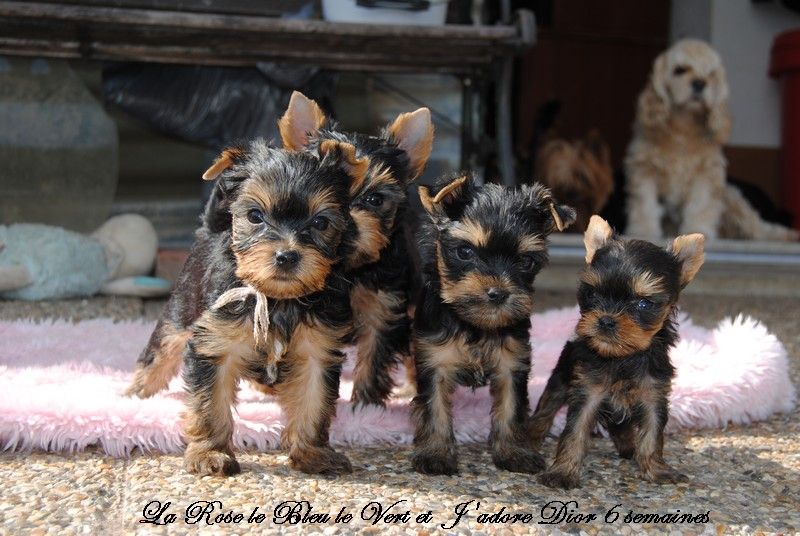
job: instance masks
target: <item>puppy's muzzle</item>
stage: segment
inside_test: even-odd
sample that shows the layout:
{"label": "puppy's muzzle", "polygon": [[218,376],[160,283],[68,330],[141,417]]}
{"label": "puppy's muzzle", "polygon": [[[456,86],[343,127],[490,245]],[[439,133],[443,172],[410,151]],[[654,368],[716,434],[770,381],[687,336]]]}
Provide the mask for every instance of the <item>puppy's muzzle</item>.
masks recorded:
{"label": "puppy's muzzle", "polygon": [[274,258],[274,263],[277,268],[285,272],[291,272],[298,264],[300,260],[300,254],[293,250],[280,250],[275,253]]}

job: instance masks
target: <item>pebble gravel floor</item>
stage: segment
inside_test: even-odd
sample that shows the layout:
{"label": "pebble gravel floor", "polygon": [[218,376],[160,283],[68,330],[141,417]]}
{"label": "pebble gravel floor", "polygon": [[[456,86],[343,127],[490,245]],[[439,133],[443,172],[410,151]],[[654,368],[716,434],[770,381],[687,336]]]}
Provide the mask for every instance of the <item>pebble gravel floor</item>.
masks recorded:
{"label": "pebble gravel floor", "polygon": [[[244,472],[233,478],[197,477],[184,473],[179,456],[138,454],[127,460],[117,460],[92,450],[72,454],[0,453],[0,534],[16,535],[115,534],[409,534],[651,534],[798,534],[800,528],[800,410],[777,416],[766,422],[723,430],[689,431],[668,437],[665,448],[668,460],[692,478],[688,484],[656,485],[637,480],[632,463],[615,457],[610,441],[596,437],[584,464],[581,490],[557,491],[538,485],[532,477],[495,470],[483,444],[460,447],[461,475],[454,477],[426,477],[410,471],[409,448],[345,448],[355,472],[340,478],[306,476],[288,469],[285,453],[243,453],[239,457]],[[800,385],[800,300],[775,298],[730,298],[687,295],[682,299],[684,308],[698,324],[710,327],[724,317],[744,311],[763,321],[785,344],[791,356],[791,374],[795,385]],[[39,304],[0,301],[0,318],[72,318],[157,316],[162,303],[107,298]],[[691,514],[695,523],[646,523],[625,517],[641,514],[674,514]],[[537,310],[573,303],[571,294],[539,294]],[[546,441],[545,455],[553,456],[555,441]],[[141,522],[156,517],[162,525]],[[464,513],[457,523],[456,509]]]}

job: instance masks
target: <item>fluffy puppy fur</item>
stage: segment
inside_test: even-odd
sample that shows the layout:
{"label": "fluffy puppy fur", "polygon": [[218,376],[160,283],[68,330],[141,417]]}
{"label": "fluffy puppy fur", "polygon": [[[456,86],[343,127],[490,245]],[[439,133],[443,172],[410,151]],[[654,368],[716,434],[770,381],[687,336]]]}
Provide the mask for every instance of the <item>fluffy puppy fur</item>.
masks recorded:
{"label": "fluffy puppy fur", "polygon": [[[407,315],[407,292],[409,284],[409,246],[404,238],[407,204],[406,186],[421,174],[430,155],[433,129],[429,111],[423,108],[411,113],[402,114],[377,137],[339,132],[313,100],[295,91],[279,126],[284,148],[293,151],[303,150],[315,155],[321,148],[345,143],[356,148],[347,165],[357,170],[365,178],[349,190],[349,210],[353,225],[349,225],[342,239],[341,252],[346,279],[354,282],[351,295],[355,340],[359,348],[352,402],[382,405],[388,397],[393,386],[390,373],[399,355],[408,353],[409,321]],[[135,377],[126,394],[146,398],[165,388],[178,372],[188,334],[187,328],[206,307],[191,282],[206,269],[206,253],[195,247],[191,253],[150,340],[138,361]],[[202,233],[227,233],[231,227],[231,205],[238,191],[238,183],[218,178],[204,212]],[[260,385],[260,389],[270,395],[276,394],[271,387]]]}
{"label": "fluffy puppy fur", "polygon": [[[240,378],[271,384],[288,419],[281,437],[292,467],[308,473],[338,473],[351,471],[348,459],[328,446],[328,429],[335,411],[345,339],[350,327],[349,283],[339,275],[342,239],[351,223],[348,210],[349,190],[359,187],[364,178],[366,162],[355,157],[355,149],[349,144],[336,142],[320,145],[317,154],[284,152],[259,141],[226,151],[203,177],[219,180],[228,191],[236,191],[229,205],[230,230],[212,233],[201,227],[195,247],[204,250],[205,270],[186,281],[202,299],[204,310],[191,326],[183,370],[187,391],[185,467],[192,473],[227,475],[240,471],[231,448],[233,421],[231,411]],[[269,324],[264,345],[253,335],[262,298],[268,307]],[[258,296],[246,295],[240,299],[223,301],[228,292],[239,287],[252,288]],[[265,363],[276,363],[274,372],[265,367]]]}
{"label": "fluffy puppy fur", "polygon": [[596,131],[592,131],[584,139],[571,142],[563,139],[555,139],[548,142],[539,150],[536,160],[536,178],[551,190],[556,198],[574,208],[578,216],[575,222],[567,232],[583,233],[587,227],[590,216],[599,212],[606,204],[614,189],[614,179],[609,148]]}
{"label": "fluffy puppy fur", "polygon": [[568,405],[567,423],[559,441],[554,462],[539,480],[549,487],[572,488],[580,486],[580,467],[593,429],[598,420],[608,431],[621,457],[635,459],[643,479],[656,482],[683,482],[687,478],[670,467],[663,458],[663,430],[668,418],[668,401],[674,370],[667,353],[677,340],[676,323],[677,301],[681,290],[693,279],[704,260],[704,237],[699,234],[678,236],[667,250],[641,240],[624,241],[615,238],[609,225],[598,216],[593,216],[584,237],[587,266],[582,274],[578,295],[581,317],[576,328],[576,338],[567,342],[538,403],[530,425],[530,446],[537,449],[550,428],[555,414],[564,404]]}
{"label": "fluffy puppy fur", "polygon": [[525,447],[525,424],[529,414],[527,385],[531,364],[530,330],[535,276],[547,262],[547,237],[554,230],[562,230],[575,220],[572,208],[556,203],[548,189],[538,183],[512,191],[493,184],[479,187],[467,176],[441,180],[430,190],[424,186],[419,189],[421,201],[430,219],[420,230],[421,253],[425,262],[424,287],[416,310],[413,327],[413,343],[418,393],[411,404],[416,437],[412,463],[415,470],[430,474],[453,474],[459,470],[453,431],[450,397],[458,384],[474,387],[489,384],[493,400],[490,445],[494,464],[509,471],[533,473],[543,469],[543,461],[538,453]]}
{"label": "fluffy puppy fur", "polygon": [[330,123],[315,102],[295,91],[279,125],[284,147],[290,150],[315,150],[325,144],[333,142],[348,143],[355,147],[357,158],[367,161],[365,180],[351,191],[350,214],[355,224],[344,240],[346,277],[353,283],[351,302],[354,318],[353,340],[357,346],[352,403],[383,405],[390,395],[393,385],[390,372],[400,356],[408,354],[409,323],[407,305],[410,282],[410,246],[407,242],[408,209],[407,204],[407,187],[423,172],[431,152],[434,130],[429,110],[425,108],[400,115],[377,136],[342,132]]}
{"label": "fluffy puppy fur", "polygon": [[721,150],[730,133],[731,123],[728,107],[729,92],[724,69],[719,56],[706,42],[685,38],[656,58],[647,86],[639,97],[633,135],[626,155],[628,234],[656,240],[666,234],[700,232],[710,239],[720,237],[777,240],[794,240],[798,233],[762,220],[757,213],[736,190],[726,184],[726,161]]}

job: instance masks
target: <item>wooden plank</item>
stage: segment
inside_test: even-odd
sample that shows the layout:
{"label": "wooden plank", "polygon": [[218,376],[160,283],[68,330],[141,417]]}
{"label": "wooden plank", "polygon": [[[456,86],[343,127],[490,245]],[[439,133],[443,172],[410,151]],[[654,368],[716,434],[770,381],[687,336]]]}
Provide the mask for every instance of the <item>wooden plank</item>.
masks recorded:
{"label": "wooden plank", "polygon": [[280,61],[309,63],[333,68],[375,71],[427,71],[461,73],[472,73],[479,69],[490,69],[497,58],[515,52],[522,42],[532,42],[532,16],[519,18],[526,23],[518,27],[509,26],[491,27],[456,26],[435,27],[345,24],[316,21],[281,20],[261,17],[74,6],[0,1],[0,52],[9,54],[40,55],[106,60],[120,60],[219,65],[251,65],[259,61]]}
{"label": "wooden plank", "polygon": [[224,52],[217,49],[161,46],[156,47],[128,44],[110,44],[94,43],[88,44],[77,42],[6,38],[0,37],[0,54],[54,57],[68,59],[85,59],[119,61],[133,61],[165,63],[231,66],[249,66],[261,61],[312,64],[339,70],[376,72],[434,72],[450,74],[475,74],[486,61],[482,58],[465,58],[462,64],[432,61],[421,61],[416,57],[395,56],[392,63],[384,63],[385,57],[362,54],[358,55],[329,53],[323,56],[318,53],[297,51],[289,56],[283,52],[264,52],[259,54],[252,51]]}
{"label": "wooden plank", "polygon": [[59,21],[98,25],[103,24],[117,24],[130,27],[154,27],[195,29],[214,31],[255,32],[270,34],[346,36],[359,38],[404,39],[438,39],[443,43],[450,40],[483,43],[487,46],[512,47],[526,45],[517,41],[518,35],[517,29],[512,26],[488,26],[448,25],[437,27],[402,25],[388,25],[345,23],[335,23],[317,20],[289,20],[266,17],[115,8],[110,8],[76,5],[56,5],[37,2],[23,2],[1,1],[0,6],[0,16],[19,19]]}
{"label": "wooden plank", "polygon": [[236,14],[244,15],[279,16],[288,13],[297,13],[304,5],[308,4],[308,0],[157,0],[38,0],[42,3],[84,5],[101,7],[162,10]]}

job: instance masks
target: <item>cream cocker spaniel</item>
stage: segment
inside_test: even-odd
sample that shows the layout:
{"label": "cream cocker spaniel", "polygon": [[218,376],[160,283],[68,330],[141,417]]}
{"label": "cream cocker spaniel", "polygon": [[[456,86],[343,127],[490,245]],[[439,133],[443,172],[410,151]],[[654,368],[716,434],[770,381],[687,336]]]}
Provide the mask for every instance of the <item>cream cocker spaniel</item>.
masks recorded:
{"label": "cream cocker spaniel", "polygon": [[730,134],[731,122],[728,106],[729,92],[724,68],[719,55],[705,42],[692,39],[683,39],[656,58],[650,78],[638,101],[633,137],[626,154],[628,234],[656,240],[666,235],[701,233],[710,239],[719,237],[776,240],[796,240],[796,233],[781,226],[763,221],[735,187],[726,184],[726,160],[721,149]]}

